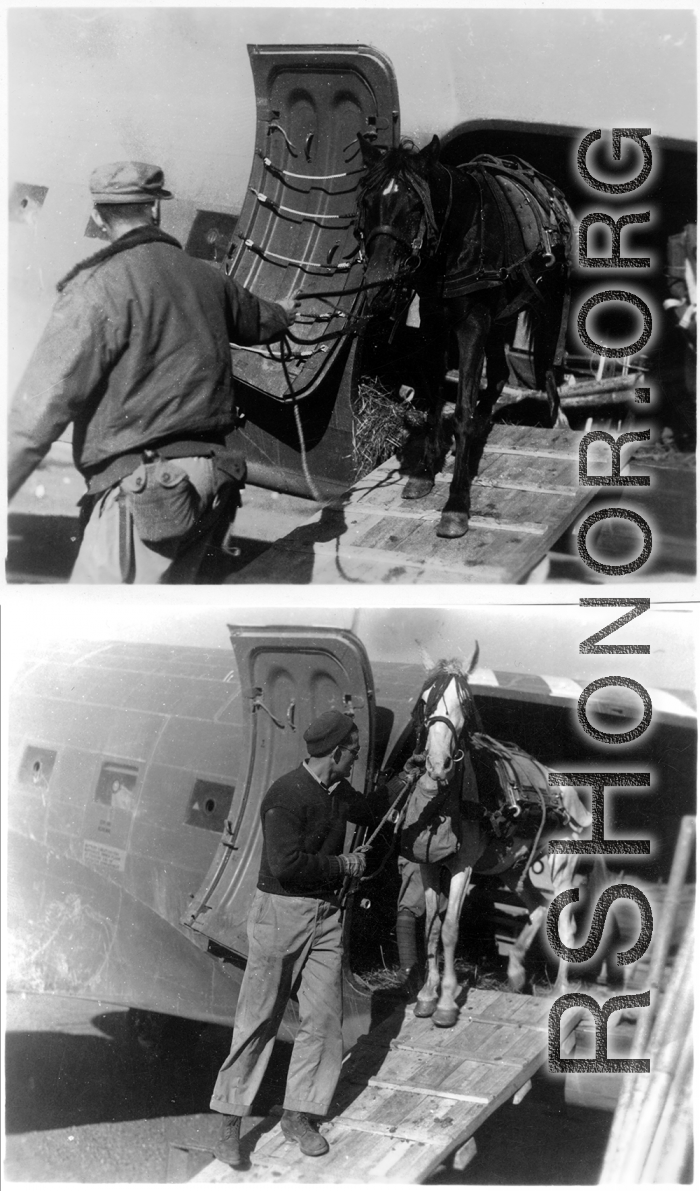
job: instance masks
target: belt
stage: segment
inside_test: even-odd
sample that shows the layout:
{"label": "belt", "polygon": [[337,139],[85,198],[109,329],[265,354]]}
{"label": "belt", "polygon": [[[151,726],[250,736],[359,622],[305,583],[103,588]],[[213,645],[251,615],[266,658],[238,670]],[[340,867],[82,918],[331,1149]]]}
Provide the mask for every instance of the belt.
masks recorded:
{"label": "belt", "polygon": [[120,455],[97,468],[83,469],[88,495],[96,495],[109,489],[132,473],[143,460],[143,451],[147,449],[156,452],[162,458],[208,457],[213,459],[217,468],[225,473],[233,480],[242,483],[245,478],[245,461],[242,451],[227,447],[225,439],[222,435],[218,441],[213,437],[205,441],[201,439],[189,439],[161,444],[145,444],[143,448]]}

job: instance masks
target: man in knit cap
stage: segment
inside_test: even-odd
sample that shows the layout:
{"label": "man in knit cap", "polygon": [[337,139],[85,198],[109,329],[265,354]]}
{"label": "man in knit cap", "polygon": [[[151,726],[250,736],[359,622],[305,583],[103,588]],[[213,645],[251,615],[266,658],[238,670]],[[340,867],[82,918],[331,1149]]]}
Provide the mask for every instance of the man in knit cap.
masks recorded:
{"label": "man in knit cap", "polygon": [[221,271],[184,253],[178,241],[160,229],[160,201],[172,199],[160,167],[141,162],[115,162],[94,171],[90,181],[94,220],[110,244],[73,268],[58,285],[59,296],[49,322],[21,380],[10,415],[8,463],[10,500],[72,421],[74,463],[86,481],[87,492],[81,503],[83,539],[71,581],[86,583],[186,583],[194,581],[210,542],[227,527],[238,504],[245,468],[242,450],[231,445],[236,416],[229,344],[263,344],[280,337],[294,321],[299,303],[293,296],[277,303],[256,298]]}
{"label": "man in knit cap", "polygon": [[218,1075],[210,1107],[223,1115],[221,1135],[214,1154],[234,1167],[241,1162],[239,1146],[241,1118],[248,1115],[267,1066],[289,997],[299,977],[298,996],[300,1024],[289,1066],[281,1127],[286,1139],[299,1143],[302,1153],[319,1157],[330,1148],[316,1127],[317,1118],[327,1114],[340,1072],[342,1059],[342,919],[339,896],[344,877],[361,877],[365,867],[364,852],[342,853],[348,820],[362,825],[375,822],[380,814],[355,792],[347,779],[360,749],[358,731],[351,717],[332,709],[315,720],[304,734],[309,755],[299,767],[275,781],[263,799],[261,810],[263,845],[257,888],[248,918],[249,954],[238,1001],[231,1050]]}

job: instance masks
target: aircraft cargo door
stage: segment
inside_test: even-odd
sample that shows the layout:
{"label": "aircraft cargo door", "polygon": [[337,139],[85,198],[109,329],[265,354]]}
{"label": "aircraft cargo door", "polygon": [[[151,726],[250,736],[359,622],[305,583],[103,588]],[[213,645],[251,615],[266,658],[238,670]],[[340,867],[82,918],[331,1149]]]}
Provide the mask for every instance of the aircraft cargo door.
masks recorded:
{"label": "aircraft cargo door", "polygon": [[383,54],[369,46],[310,45],[288,46],[248,46],[254,81],[257,113],[255,152],[247,193],[237,225],[237,241],[227,270],[240,283],[262,297],[277,300],[299,290],[303,296],[301,317],[294,327],[290,356],[282,363],[280,348],[233,347],[232,364],[236,379],[278,401],[290,402],[290,385],[298,398],[316,393],[336,354],[347,348],[348,316],[362,300],[356,291],[364,272],[357,258],[358,244],[353,234],[357,189],[363,167],[357,133],[362,133],[383,147],[396,145],[399,134],[398,92],[392,65]]}
{"label": "aircraft cargo door", "polygon": [[307,753],[302,734],[314,718],[328,710],[337,709],[353,716],[359,729],[361,749],[349,781],[362,792],[370,780],[375,711],[373,684],[369,660],[359,640],[350,631],[320,628],[246,628],[229,626],[243,692],[243,736],[247,759],[242,794],[235,818],[228,821],[206,878],[181,923],[242,956],[247,955],[246,919],[257,882],[262,840],[260,802],[273,781],[302,762]]}

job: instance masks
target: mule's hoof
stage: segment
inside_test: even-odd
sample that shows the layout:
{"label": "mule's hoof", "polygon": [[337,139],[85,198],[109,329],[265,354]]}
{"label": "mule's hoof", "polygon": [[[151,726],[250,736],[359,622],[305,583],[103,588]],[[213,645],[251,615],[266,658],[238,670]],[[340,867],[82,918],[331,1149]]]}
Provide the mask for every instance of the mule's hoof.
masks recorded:
{"label": "mule's hoof", "polygon": [[467,533],[469,525],[469,517],[468,513],[449,511],[443,511],[436,532],[439,537],[454,538],[462,536]]}
{"label": "mule's hoof", "polygon": [[433,1024],[438,1027],[447,1028],[454,1027],[459,1017],[459,1010],[456,1006],[454,1009],[436,1009],[432,1016]]}
{"label": "mule's hoof", "polygon": [[434,482],[428,478],[422,477],[410,477],[406,483],[402,492],[402,499],[413,500],[422,498],[429,494],[434,486]]}
{"label": "mule's hoof", "polygon": [[438,1000],[437,997],[430,1000],[422,1000],[418,998],[414,1007],[413,1012],[416,1017],[423,1018],[428,1018],[433,1016],[437,1008]]}

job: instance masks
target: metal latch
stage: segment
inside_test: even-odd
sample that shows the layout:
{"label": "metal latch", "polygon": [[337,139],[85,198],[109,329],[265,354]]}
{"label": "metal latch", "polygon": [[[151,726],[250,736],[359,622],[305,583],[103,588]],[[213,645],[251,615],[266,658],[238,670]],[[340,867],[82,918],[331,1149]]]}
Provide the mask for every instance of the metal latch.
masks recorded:
{"label": "metal latch", "polygon": [[263,691],[262,687],[255,687],[247,693],[247,697],[252,700],[252,712],[254,713],[258,710],[264,711],[278,728],[284,730],[285,724],[276,717],[262,701]]}

